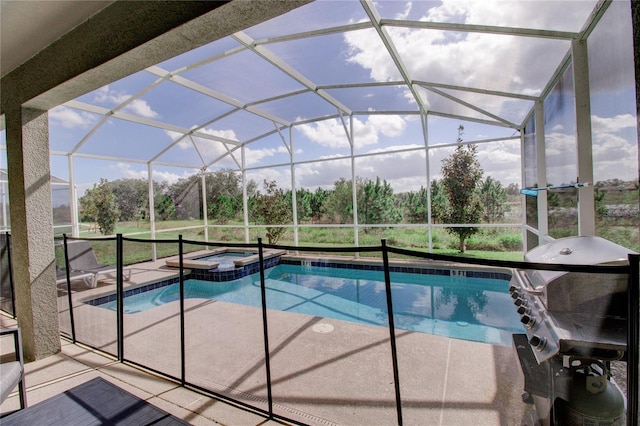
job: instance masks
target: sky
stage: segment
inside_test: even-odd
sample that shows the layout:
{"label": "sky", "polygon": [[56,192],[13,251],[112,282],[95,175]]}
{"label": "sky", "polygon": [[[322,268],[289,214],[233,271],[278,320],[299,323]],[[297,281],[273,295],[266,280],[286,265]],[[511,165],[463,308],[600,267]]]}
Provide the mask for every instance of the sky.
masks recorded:
{"label": "sky", "polygon": [[[478,144],[478,158],[487,175],[507,185],[521,182],[519,131],[514,128],[488,125],[430,114],[426,129],[421,125],[416,94],[430,112],[522,124],[533,105],[533,101],[452,89],[428,90],[416,83],[413,94],[405,85],[344,87],[356,83],[394,83],[404,77],[373,27],[261,44],[277,36],[364,22],[368,16],[358,0],[321,0],[245,31],[239,37],[220,40],[98,89],[49,112],[52,174],[69,179],[67,152],[76,152],[73,163],[78,196],[100,179],[147,178],[149,160],[153,163],[153,179],[171,183],[195,173],[206,163],[210,169],[248,167],[247,177],[256,181],[275,180],[283,189],[292,187],[290,159],[294,158],[295,181],[298,186],[331,188],[338,178],[351,179],[349,136],[351,129],[357,177],[386,179],[398,193],[426,187],[427,169],[431,178],[439,178],[442,160],[452,152],[460,124],[464,126],[464,142],[497,141]],[[415,82],[429,82],[533,96],[540,94],[570,47],[569,41],[391,26],[385,28],[408,76]],[[637,179],[638,169],[631,37],[621,39],[618,34],[631,33],[627,2],[613,2],[592,42],[592,123],[595,179]],[[382,19],[415,20],[579,32],[596,1],[443,1],[374,1],[376,12]],[[571,107],[552,98],[545,107],[555,111],[546,130],[550,183],[575,180],[575,141]],[[356,114],[333,118],[338,110],[330,102],[347,107]],[[303,123],[277,130],[272,117],[287,123]],[[242,49],[242,43],[258,42],[257,51]],[[429,161],[425,153],[425,133],[429,142]],[[247,142],[244,159],[238,145]],[[314,94],[315,86],[330,86]],[[475,110],[472,105],[479,105],[488,115]],[[145,122],[163,123],[146,127]],[[116,112],[108,119],[103,113]]]}

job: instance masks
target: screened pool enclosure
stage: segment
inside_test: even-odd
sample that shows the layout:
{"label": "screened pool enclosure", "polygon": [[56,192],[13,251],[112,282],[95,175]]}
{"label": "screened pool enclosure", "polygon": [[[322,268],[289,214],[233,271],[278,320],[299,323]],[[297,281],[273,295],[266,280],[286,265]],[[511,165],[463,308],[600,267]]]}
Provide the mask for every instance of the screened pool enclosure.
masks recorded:
{"label": "screened pool enclosure", "polygon": [[[85,8],[83,18],[7,69],[6,30],[30,2],[1,2],[3,26],[2,112],[0,169],[7,169],[9,193],[10,233],[3,234],[2,295],[21,329],[27,362],[59,354],[62,340],[82,344],[129,364],[170,379],[177,392],[196,389],[198,402],[184,407],[188,420],[227,400],[237,408],[294,424],[537,424],[561,412],[532,400],[563,398],[562,363],[577,355],[619,390],[616,418],[638,419],[638,171],[638,36],[640,4],[628,1],[507,1],[235,0],[228,2],[37,2],[42,9]],[[570,240],[591,240],[612,240],[617,249],[592,249],[601,256],[624,252],[628,260],[583,265],[589,257],[563,244],[558,264],[537,264],[541,249]],[[453,220],[453,198],[443,201],[443,184],[464,183],[474,174],[474,220]],[[568,318],[574,329],[595,329],[588,339],[554,338],[553,318]],[[562,278],[528,286],[529,272],[570,273],[581,285],[564,287]],[[459,257],[450,230],[478,229],[466,247],[483,253]],[[478,167],[447,168],[454,153],[469,149]],[[51,176],[59,176],[69,194],[67,204],[55,192]],[[553,305],[542,299],[550,288],[560,294],[564,288],[586,290],[553,297]],[[541,372],[540,388],[529,393],[529,377]],[[600,274],[610,275],[611,291],[604,295]],[[243,255],[222,267],[221,253]],[[61,388],[86,375],[73,373],[72,380],[54,381]],[[56,239],[57,224],[66,225],[64,238]],[[220,424],[243,423],[210,418]]]}
{"label": "screened pool enclosure", "polygon": [[[446,226],[474,226],[525,237],[515,248],[525,250],[553,238],[575,235],[600,235],[637,250],[638,163],[631,11],[628,1],[514,2],[481,2],[315,1],[280,16],[182,54],[73,99],[49,111],[51,171],[71,183],[71,235],[87,235],[77,200],[101,178],[111,181],[134,178],[169,186],[196,174],[201,177],[170,195],[175,212],[172,218],[159,212],[165,195],[157,185],[151,185],[140,203],[155,206],[139,215],[149,225],[129,231],[155,237],[168,228],[191,228],[197,238],[249,242],[264,234],[265,220],[254,216],[249,198],[267,181],[290,193],[288,219],[276,226],[286,227],[286,241],[309,244],[319,232],[346,229],[341,241],[352,245],[367,244],[371,230],[409,229],[419,236],[399,244],[440,248],[438,230]],[[434,218],[431,184],[442,178],[442,160],[450,156],[459,144],[475,144],[484,179],[491,179],[512,190],[502,214],[471,223],[448,224]],[[357,210],[364,208],[358,183],[379,180],[390,186],[396,197],[426,190],[422,219],[409,220],[407,214],[376,222]],[[240,188],[238,209],[232,220],[219,220],[211,214],[207,175],[222,171],[235,175]],[[348,215],[311,218],[301,208],[301,191],[336,190],[338,181],[347,186]],[[530,196],[519,195],[517,189],[562,186]],[[595,213],[611,211],[624,203],[626,216]],[[599,203],[598,194],[608,190],[618,195]]]}

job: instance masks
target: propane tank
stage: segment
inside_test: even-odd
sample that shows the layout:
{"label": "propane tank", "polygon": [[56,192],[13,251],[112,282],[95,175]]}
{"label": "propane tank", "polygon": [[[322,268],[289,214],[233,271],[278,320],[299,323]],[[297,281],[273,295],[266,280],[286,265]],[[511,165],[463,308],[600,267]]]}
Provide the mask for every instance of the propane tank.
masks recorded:
{"label": "propane tank", "polygon": [[[554,406],[558,426],[624,426],[626,422],[624,397],[618,387],[607,379],[606,369],[600,362],[592,362],[592,365],[581,365],[570,369],[571,373],[569,377],[567,400],[560,398],[556,399]],[[593,368],[596,363],[600,367],[601,373]]]}

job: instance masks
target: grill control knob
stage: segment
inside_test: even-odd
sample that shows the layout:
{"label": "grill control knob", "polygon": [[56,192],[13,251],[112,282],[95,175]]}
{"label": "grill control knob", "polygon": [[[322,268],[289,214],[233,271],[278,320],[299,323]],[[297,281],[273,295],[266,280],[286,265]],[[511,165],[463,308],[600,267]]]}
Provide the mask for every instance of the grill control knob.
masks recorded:
{"label": "grill control knob", "polygon": [[519,288],[513,285],[510,285],[509,290],[510,293],[514,293]]}
{"label": "grill control knob", "polygon": [[522,305],[518,307],[517,312],[518,314],[522,315],[526,314],[530,314],[531,310],[532,309],[524,305]]}
{"label": "grill control knob", "polygon": [[526,301],[523,299],[519,297],[514,300],[514,304],[517,306],[521,306],[526,305]]}
{"label": "grill control knob", "polygon": [[520,297],[519,293],[515,291],[511,293],[511,297],[514,299],[518,299],[516,298]]}
{"label": "grill control knob", "polygon": [[530,329],[531,328],[534,326],[536,321],[534,317],[530,316],[525,314],[526,315],[522,315],[521,319],[521,323],[523,323],[524,324],[526,328]]}
{"label": "grill control knob", "polygon": [[542,351],[546,345],[546,339],[537,335],[534,335],[529,341],[530,345],[532,346],[539,351]]}

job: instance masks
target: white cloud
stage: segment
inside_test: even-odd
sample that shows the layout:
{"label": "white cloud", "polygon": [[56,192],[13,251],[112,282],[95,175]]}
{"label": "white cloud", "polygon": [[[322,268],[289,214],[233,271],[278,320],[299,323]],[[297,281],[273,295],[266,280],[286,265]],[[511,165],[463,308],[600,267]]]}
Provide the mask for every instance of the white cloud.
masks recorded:
{"label": "white cloud", "polygon": [[266,168],[247,172],[247,179],[252,180],[257,183],[259,192],[264,193],[263,184],[264,181],[275,181],[278,187],[285,190],[291,188],[291,176],[289,168]]}
{"label": "white cloud", "polygon": [[632,114],[624,114],[611,117],[592,116],[593,142],[594,180],[598,181],[616,178],[624,180],[637,180],[637,144],[635,140],[635,132],[637,121]]}
{"label": "white cloud", "polygon": [[[191,138],[187,137],[180,141],[177,145],[183,149],[192,149],[193,145],[191,141],[192,138],[199,151],[207,162],[220,157],[228,153],[234,146],[230,145],[227,146],[222,142],[205,138],[201,138],[193,135]],[[239,140],[233,130],[220,130],[203,128],[199,130],[199,132],[213,136],[235,141]],[[224,166],[229,166],[233,163],[229,163],[230,159],[226,159]]]}
{"label": "white cloud", "polygon": [[344,127],[341,121],[337,120],[327,120],[309,124],[303,124],[296,127],[299,130],[310,140],[326,147],[333,148],[343,148],[349,146]]}
{"label": "white cloud", "polygon": [[500,141],[487,144],[478,144],[478,159],[484,171],[484,178],[491,177],[500,182],[505,186],[511,183],[517,183],[521,186],[522,176],[520,146],[519,141],[512,142],[506,141]]}
{"label": "white cloud", "polygon": [[176,141],[179,138],[183,136],[183,134],[181,133],[168,130],[165,129],[164,131],[167,135],[172,141]]}
{"label": "white cloud", "polygon": [[413,4],[410,0],[409,2],[406,3],[404,10],[396,15],[395,19],[401,20],[405,20],[408,19],[410,12],[412,8]]}
{"label": "white cloud", "polygon": [[[387,27],[388,32],[406,68],[413,79],[431,81],[437,81],[482,88],[489,88],[530,94],[539,92],[569,47],[568,43],[549,40],[503,35]],[[509,2],[508,7],[501,1],[479,1],[463,2],[455,0],[443,0],[439,5],[423,11],[421,20],[487,25],[561,29],[577,31],[595,4],[589,2],[571,2],[559,13],[558,2]],[[380,82],[400,79],[399,73],[384,45],[377,40],[377,36],[372,30],[347,32],[343,37],[347,45],[348,61],[359,65],[368,70],[372,79]],[[501,111],[501,98],[488,99],[483,100],[491,111]],[[416,2],[413,9],[426,8],[436,2]]]}
{"label": "white cloud", "polygon": [[145,101],[140,99],[135,99],[124,108],[125,111],[128,111],[140,116],[150,118],[158,118],[159,116],[158,112],[153,111],[149,104]]}
{"label": "white cloud", "polygon": [[[389,147],[370,151],[382,154],[374,156],[356,158],[356,177],[375,180],[378,176],[390,183],[396,192],[404,192],[418,189],[426,184],[426,164],[424,151],[415,151],[384,154],[384,152],[414,147],[413,145]],[[296,167],[296,182],[302,187],[314,189],[320,187],[327,189],[333,188],[335,182],[341,177],[348,180],[352,179],[350,160],[345,158],[340,160],[301,164]]]}
{"label": "white cloud", "polygon": [[[198,151],[203,158],[205,162],[209,162],[228,154],[230,150],[235,146],[228,144],[228,150],[223,142],[191,135],[192,136],[186,136],[182,133],[166,130],[164,132],[172,141],[181,140],[175,145],[182,150],[194,150],[194,144]],[[233,130],[220,130],[203,128],[197,131],[200,133],[206,134],[226,139],[237,141],[237,138]],[[235,164],[232,159],[228,157],[223,159],[217,164],[223,167],[233,167]]]}
{"label": "white cloud", "polygon": [[[354,141],[356,146],[360,147],[375,144],[379,141],[379,134],[389,137],[396,137],[401,136],[406,128],[406,121],[403,117],[396,115],[369,115],[365,121],[360,120],[357,116],[353,118]],[[345,128],[340,120],[336,119],[332,120],[326,120],[314,123],[301,125],[297,127],[308,139],[323,146],[331,148],[345,148],[349,147],[348,137],[346,137]]]}
{"label": "white cloud", "polygon": [[315,163],[305,163],[296,167],[296,182],[299,187],[314,189],[320,187],[327,189],[333,188],[335,182],[341,177],[347,179],[351,179],[350,159],[342,159],[344,160],[327,161]]}
{"label": "white cloud", "polygon": [[625,114],[612,117],[600,117],[593,114],[591,118],[593,132],[596,134],[618,132],[626,128],[635,128],[637,124],[637,118],[630,114]]}
{"label": "white cloud", "polygon": [[69,129],[76,128],[87,128],[93,125],[97,121],[94,115],[83,111],[79,111],[63,106],[59,106],[49,111],[49,119],[53,124],[57,124]]}
{"label": "white cloud", "polygon": [[[158,182],[166,182],[170,185],[176,183],[179,179],[188,177],[196,173],[193,171],[185,171],[181,174],[163,171],[157,171],[153,170],[152,175],[153,181]],[[129,164],[123,163],[117,163],[116,168],[125,178],[142,179],[148,179],[148,174],[146,170],[133,170]]]}
{"label": "white cloud", "polygon": [[105,85],[95,91],[94,98],[94,102],[101,104],[113,104],[117,105],[125,101],[130,96],[123,93],[118,93],[114,91],[110,90],[109,85]]}
{"label": "white cloud", "polygon": [[[233,158],[237,159],[240,164],[240,149],[234,149],[236,145],[210,139],[193,136],[186,136],[177,143],[178,147],[184,150],[194,149],[194,144],[206,162],[221,158],[215,165],[223,167],[237,167],[238,165]],[[275,148],[269,148],[253,149],[250,147],[245,148],[245,164],[249,167],[257,164],[261,164],[266,158],[273,157],[279,154],[288,154],[288,150],[283,146],[279,146]],[[233,129],[223,130],[209,129],[203,128],[198,132],[210,135],[233,141],[238,141],[238,138]],[[183,134],[171,131],[165,130],[165,133],[174,141],[183,136]]]}
{"label": "white cloud", "polygon": [[[94,100],[96,103],[113,107],[118,106],[132,97],[132,95],[125,92],[118,92],[109,88],[109,84],[95,91]],[[136,115],[148,118],[159,118],[160,116],[157,112],[153,110],[147,102],[141,99],[134,99],[123,108],[123,111],[126,111]]]}
{"label": "white cloud", "polygon": [[404,119],[397,115],[372,115],[368,117],[367,122],[369,125],[373,127],[386,136],[391,137],[396,137],[402,135],[406,127],[406,123]]}
{"label": "white cloud", "polygon": [[240,141],[233,129],[221,130],[204,128],[198,131],[202,133],[221,138],[236,141]]}
{"label": "white cloud", "polygon": [[576,135],[553,131],[545,134],[545,151],[547,154],[547,156],[552,155],[564,154],[571,151],[575,152],[575,136]]}
{"label": "white cloud", "polygon": [[268,148],[256,149],[246,148],[245,155],[246,162],[248,166],[259,164],[267,158],[273,157],[277,154],[288,154],[288,150],[283,146],[275,148]]}

